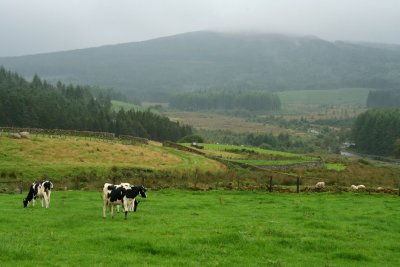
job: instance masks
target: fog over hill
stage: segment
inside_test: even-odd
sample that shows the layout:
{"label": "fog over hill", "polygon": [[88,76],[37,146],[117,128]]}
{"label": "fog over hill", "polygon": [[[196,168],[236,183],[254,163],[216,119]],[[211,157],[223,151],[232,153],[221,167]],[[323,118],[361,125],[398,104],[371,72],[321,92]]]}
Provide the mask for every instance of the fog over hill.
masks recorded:
{"label": "fog over hill", "polygon": [[209,89],[258,90],[275,91],[309,89],[330,89],[350,87],[360,87],[381,89],[385,88],[400,88],[400,49],[396,46],[377,44],[353,43],[340,41],[330,42],[311,36],[292,36],[276,34],[198,32],[193,32],[145,41],[52,53],[15,57],[0,58],[0,65],[27,77],[37,74],[51,82],[61,81],[67,83],[97,85],[103,87],[111,87],[147,100],[165,101],[173,93],[183,91]]}

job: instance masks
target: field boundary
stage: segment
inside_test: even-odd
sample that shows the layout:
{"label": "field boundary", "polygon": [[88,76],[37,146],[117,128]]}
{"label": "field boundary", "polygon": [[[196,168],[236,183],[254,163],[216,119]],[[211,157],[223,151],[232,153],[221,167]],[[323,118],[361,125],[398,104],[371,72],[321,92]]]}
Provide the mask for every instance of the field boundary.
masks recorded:
{"label": "field boundary", "polygon": [[33,128],[7,127],[0,127],[0,137],[4,133],[13,133],[28,132],[31,134],[39,135],[56,136],[75,136],[87,138],[93,138],[105,140],[112,141],[116,139],[122,141],[127,141],[131,143],[137,143],[148,144],[149,140],[146,138],[137,137],[129,135],[122,135],[116,136],[114,133],[106,132],[80,131],[76,130],[52,129]]}
{"label": "field boundary", "polygon": [[229,160],[214,156],[210,156],[205,153],[195,149],[182,145],[168,141],[163,143],[163,146],[168,146],[180,150],[202,155],[208,158],[216,160],[226,165],[234,165],[238,166],[242,168],[253,170],[278,169],[287,169],[301,167],[323,167],[325,164],[321,157],[319,161],[302,162],[287,164],[282,164],[260,165],[255,165],[242,162],[238,162],[233,160]]}

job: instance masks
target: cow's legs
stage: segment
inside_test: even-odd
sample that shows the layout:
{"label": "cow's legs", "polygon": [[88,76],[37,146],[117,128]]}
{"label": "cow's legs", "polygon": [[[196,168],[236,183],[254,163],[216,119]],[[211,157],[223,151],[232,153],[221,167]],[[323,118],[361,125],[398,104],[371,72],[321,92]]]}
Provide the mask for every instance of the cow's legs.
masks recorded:
{"label": "cow's legs", "polygon": [[43,201],[44,199],[45,207],[48,208],[49,208],[49,201],[47,193],[44,193],[42,200],[42,208],[43,206]]}
{"label": "cow's legs", "polygon": [[125,215],[125,220],[127,219],[128,207],[128,202],[126,198],[125,198],[122,203]]}
{"label": "cow's legs", "polygon": [[110,209],[111,207],[111,217],[114,218],[113,209],[113,205],[112,203]]}
{"label": "cow's legs", "polygon": [[41,199],[41,206],[44,207],[44,195]]}
{"label": "cow's legs", "polygon": [[107,207],[109,207],[109,208],[111,212],[111,207],[109,202],[108,199],[103,199],[103,217],[106,218]]}

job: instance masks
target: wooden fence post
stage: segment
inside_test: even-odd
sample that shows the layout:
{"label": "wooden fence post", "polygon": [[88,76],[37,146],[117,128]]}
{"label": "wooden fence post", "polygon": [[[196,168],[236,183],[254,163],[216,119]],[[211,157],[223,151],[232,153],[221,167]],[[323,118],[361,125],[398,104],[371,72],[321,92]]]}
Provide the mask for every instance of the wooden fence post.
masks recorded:
{"label": "wooden fence post", "polygon": [[273,188],[272,190],[272,176],[270,176],[269,179],[269,192],[272,192]]}
{"label": "wooden fence post", "polygon": [[145,177],[142,177],[141,185],[142,184],[145,188]]}
{"label": "wooden fence post", "polygon": [[299,190],[300,178],[301,177],[297,176],[297,193],[299,193]]}
{"label": "wooden fence post", "polygon": [[21,179],[20,183],[20,187],[19,185],[20,190],[20,194],[22,194],[22,186],[23,184]]}

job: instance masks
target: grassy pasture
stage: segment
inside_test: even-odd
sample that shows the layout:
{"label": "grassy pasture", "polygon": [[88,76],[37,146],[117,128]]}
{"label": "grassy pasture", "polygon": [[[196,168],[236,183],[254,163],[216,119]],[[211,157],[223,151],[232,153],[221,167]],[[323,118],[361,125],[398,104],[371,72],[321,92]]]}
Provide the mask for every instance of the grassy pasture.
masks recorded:
{"label": "grassy pasture", "polygon": [[152,143],[148,145],[127,145],[119,143],[112,143],[96,140],[86,140],[82,138],[60,138],[36,137],[34,136],[30,139],[12,139],[5,136],[0,136],[0,170],[2,174],[6,173],[15,172],[20,178],[33,179],[45,174],[56,179],[66,176],[71,176],[76,175],[83,171],[89,171],[94,170],[100,174],[105,173],[114,167],[132,167],[156,170],[191,170],[198,168],[212,171],[225,169],[223,165],[217,162],[198,155],[165,147]]}
{"label": "grassy pasture", "polygon": [[119,111],[121,109],[128,110],[132,109],[139,110],[144,110],[146,109],[142,107],[131,103],[121,101],[113,100],[111,101],[112,107],[115,111]]}
{"label": "grassy pasture", "polygon": [[[237,162],[250,164],[251,165],[280,165],[293,164],[307,162],[319,161],[319,158],[316,158],[299,154],[264,149],[256,147],[251,147],[231,145],[219,144],[205,144],[201,143],[200,145],[205,148],[199,150],[209,155],[215,156],[219,156],[226,159]],[[247,154],[245,153],[250,151],[255,154]],[[186,143],[185,146],[190,147],[190,144]],[[240,152],[243,151],[245,155]]]}
{"label": "grassy pasture", "polygon": [[284,165],[297,164],[302,163],[309,162],[311,161],[300,159],[292,159],[280,160],[266,160],[248,159],[242,160],[238,159],[240,160],[233,160],[233,161],[241,163],[244,163],[252,165]]}
{"label": "grassy pasture", "polygon": [[327,170],[334,170],[340,172],[338,171],[342,171],[346,169],[346,166],[344,164],[338,163],[327,163],[325,166]]}
{"label": "grassy pasture", "polygon": [[165,190],[148,192],[148,198],[142,200],[137,213],[130,213],[124,222],[122,212],[113,218],[102,219],[102,204],[100,192],[59,191],[53,192],[50,209],[37,207],[22,208],[22,195],[10,195],[0,194],[0,266],[120,266],[139,264],[145,266],[399,266],[400,209],[398,196],[357,194],[348,193],[336,194],[321,193],[305,194],[283,194],[237,191],[210,191],[204,192]]}
{"label": "grassy pasture", "polygon": [[[227,152],[236,150],[239,151],[243,149],[247,150],[251,150],[257,153],[271,155],[275,155],[284,157],[293,158],[305,157],[305,156],[298,154],[291,153],[272,150],[264,149],[256,147],[239,146],[235,145],[219,144],[213,144],[199,143],[199,145],[203,146],[205,150],[200,150],[205,152],[206,154],[209,150],[212,151],[223,151]],[[192,148],[190,143],[186,143],[182,144],[186,146]]]}

